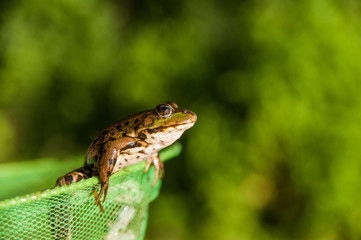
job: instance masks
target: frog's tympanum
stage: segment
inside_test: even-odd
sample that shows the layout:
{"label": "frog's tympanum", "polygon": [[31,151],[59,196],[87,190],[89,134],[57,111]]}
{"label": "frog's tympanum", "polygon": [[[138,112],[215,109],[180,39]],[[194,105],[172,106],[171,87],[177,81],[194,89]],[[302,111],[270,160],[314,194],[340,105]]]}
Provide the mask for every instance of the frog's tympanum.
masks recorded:
{"label": "frog's tympanum", "polygon": [[184,109],[179,109],[176,103],[172,102],[168,102],[159,105],[153,110],[144,111],[130,116],[111,125],[102,132],[94,139],[90,145],[85,159],[84,166],[80,168],[68,173],[57,180],[56,186],[69,185],[72,183],[95,176],[99,176],[101,186],[101,190],[97,196],[96,203],[98,204],[103,193],[104,195],[103,201],[105,201],[109,185],[109,177],[121,169],[142,161],[147,161],[144,173],[147,172],[150,166],[154,165],[156,172],[153,187],[156,183],[159,176],[163,177],[164,173],[163,163],[159,159],[159,151],[175,142],[185,131],[193,126],[198,117],[191,111]]}

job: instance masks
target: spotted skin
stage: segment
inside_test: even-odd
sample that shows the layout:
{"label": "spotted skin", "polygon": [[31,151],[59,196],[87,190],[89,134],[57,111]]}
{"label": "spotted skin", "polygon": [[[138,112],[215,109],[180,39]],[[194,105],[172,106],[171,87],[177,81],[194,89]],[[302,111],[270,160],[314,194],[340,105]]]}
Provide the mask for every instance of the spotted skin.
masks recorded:
{"label": "spotted skin", "polygon": [[101,188],[99,194],[97,194],[96,203],[99,204],[102,195],[105,202],[109,185],[109,177],[121,169],[126,167],[143,161],[147,162],[144,173],[148,171],[151,165],[155,166],[156,174],[152,187],[156,184],[157,180],[164,175],[164,169],[163,164],[159,158],[159,151],[175,142],[185,131],[193,126],[197,119],[196,115],[188,110],[180,109],[173,101],[158,105],[155,109],[137,113],[115,123],[104,130],[94,139],[90,145],[84,162],[84,166],[66,174],[57,180],[56,186],[70,185],[72,183],[95,176],[99,177]]}

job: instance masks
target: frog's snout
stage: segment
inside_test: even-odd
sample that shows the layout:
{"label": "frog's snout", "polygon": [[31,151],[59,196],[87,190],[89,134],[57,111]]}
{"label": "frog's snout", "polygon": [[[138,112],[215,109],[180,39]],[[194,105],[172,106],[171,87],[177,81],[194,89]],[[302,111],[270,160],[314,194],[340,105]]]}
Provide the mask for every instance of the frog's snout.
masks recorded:
{"label": "frog's snout", "polygon": [[198,121],[197,120],[197,115],[193,112],[189,110],[185,109],[184,110],[183,108],[182,113],[187,114],[190,116],[189,121],[194,122]]}

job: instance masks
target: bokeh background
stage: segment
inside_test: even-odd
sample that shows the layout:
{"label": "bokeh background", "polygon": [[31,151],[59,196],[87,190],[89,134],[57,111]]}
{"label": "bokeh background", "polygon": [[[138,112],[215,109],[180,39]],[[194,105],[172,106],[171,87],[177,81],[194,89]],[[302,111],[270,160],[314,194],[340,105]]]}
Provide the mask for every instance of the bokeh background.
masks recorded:
{"label": "bokeh background", "polygon": [[181,156],[166,163],[166,173],[160,197],[151,204],[147,239],[265,239],[328,240],[361,238],[361,94],[361,3],[356,0],[304,0],[296,1],[268,0],[262,1],[240,0],[168,0],[102,1],[98,0],[22,1],[1,0],[0,5],[0,163],[43,158],[65,159],[85,154],[88,145],[96,133],[114,121],[129,114],[152,108],[162,102],[170,100],[197,113],[198,123],[181,138],[184,150]]}

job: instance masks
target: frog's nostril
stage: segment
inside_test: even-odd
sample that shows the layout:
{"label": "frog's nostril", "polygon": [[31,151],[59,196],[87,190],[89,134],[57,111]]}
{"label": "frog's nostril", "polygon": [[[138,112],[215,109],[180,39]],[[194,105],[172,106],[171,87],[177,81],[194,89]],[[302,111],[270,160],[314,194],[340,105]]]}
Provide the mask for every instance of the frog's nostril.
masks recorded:
{"label": "frog's nostril", "polygon": [[194,115],[194,113],[188,110],[184,109],[182,112],[185,114],[189,114]]}
{"label": "frog's nostril", "polygon": [[194,112],[184,109],[183,109],[180,111],[184,114],[190,115],[190,119],[192,119],[192,121],[196,121],[197,120],[197,116]]}

